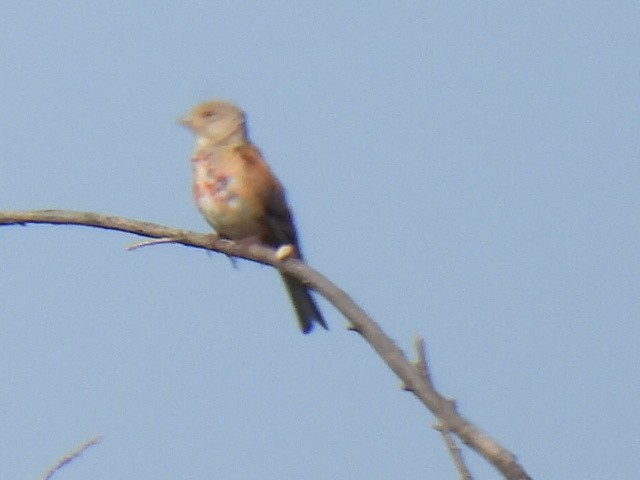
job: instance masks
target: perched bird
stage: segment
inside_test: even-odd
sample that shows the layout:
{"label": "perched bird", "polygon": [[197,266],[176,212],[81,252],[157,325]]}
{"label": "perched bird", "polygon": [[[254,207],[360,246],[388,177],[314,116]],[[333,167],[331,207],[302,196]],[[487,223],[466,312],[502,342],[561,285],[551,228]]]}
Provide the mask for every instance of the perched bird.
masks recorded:
{"label": "perched bird", "polygon": [[[196,148],[192,157],[193,187],[194,200],[200,212],[220,237],[233,240],[257,239],[263,244],[277,248],[288,244],[295,249],[295,256],[302,258],[292,215],[285,198],[284,189],[265,161],[260,151],[248,139],[245,113],[235,105],[226,101],[218,100],[202,103],[178,121],[193,131],[196,137]],[[314,321],[326,329],[327,325],[309,291],[299,280],[283,273],[282,277],[296,312],[301,329],[305,333],[311,332]]]}

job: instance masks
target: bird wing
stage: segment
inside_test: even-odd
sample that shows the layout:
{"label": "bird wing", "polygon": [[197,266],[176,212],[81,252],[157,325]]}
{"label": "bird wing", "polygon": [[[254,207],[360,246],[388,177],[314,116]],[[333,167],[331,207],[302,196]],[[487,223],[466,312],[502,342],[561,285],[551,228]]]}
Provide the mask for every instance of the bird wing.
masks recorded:
{"label": "bird wing", "polygon": [[276,247],[285,244],[292,244],[299,252],[298,240],[292,214],[288,206],[283,188],[268,166],[258,148],[250,144],[237,146],[237,153],[244,162],[247,181],[258,197],[263,209],[261,221],[263,228],[263,234],[261,240],[266,244]]}

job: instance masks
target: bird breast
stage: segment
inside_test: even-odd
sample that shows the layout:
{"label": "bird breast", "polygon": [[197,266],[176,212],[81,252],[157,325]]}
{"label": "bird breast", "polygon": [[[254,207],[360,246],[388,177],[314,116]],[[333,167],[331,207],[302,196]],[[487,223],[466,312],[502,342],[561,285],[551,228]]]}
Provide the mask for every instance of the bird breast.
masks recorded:
{"label": "bird breast", "polygon": [[232,165],[216,155],[208,155],[206,156],[195,156],[192,161],[193,169],[193,195],[198,208],[207,221],[216,231],[221,236],[232,239],[240,239],[260,235],[259,224],[256,220],[257,213],[243,192],[243,174]]}

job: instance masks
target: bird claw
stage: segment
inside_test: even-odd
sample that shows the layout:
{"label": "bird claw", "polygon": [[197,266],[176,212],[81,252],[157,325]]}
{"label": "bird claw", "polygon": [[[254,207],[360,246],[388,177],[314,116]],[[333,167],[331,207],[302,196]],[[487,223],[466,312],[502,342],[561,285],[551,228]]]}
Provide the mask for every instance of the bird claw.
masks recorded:
{"label": "bird claw", "polygon": [[247,237],[233,241],[234,244],[241,248],[246,249],[254,245],[258,244],[258,245],[262,243],[259,237],[255,236],[250,236],[252,237]]}
{"label": "bird claw", "polygon": [[216,246],[217,242],[221,239],[220,235],[215,232],[208,234],[210,245],[213,249]]}

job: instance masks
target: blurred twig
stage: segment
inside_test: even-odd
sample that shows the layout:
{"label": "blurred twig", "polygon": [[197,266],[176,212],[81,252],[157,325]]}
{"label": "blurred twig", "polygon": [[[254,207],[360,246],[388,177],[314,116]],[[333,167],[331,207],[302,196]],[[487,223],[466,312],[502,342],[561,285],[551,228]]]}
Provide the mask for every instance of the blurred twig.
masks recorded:
{"label": "blurred twig", "polygon": [[67,464],[71,462],[82,455],[88,448],[95,445],[101,441],[103,435],[98,435],[88,440],[71,452],[63,457],[52,467],[43,475],[42,480],[50,480],[57,471]]}

